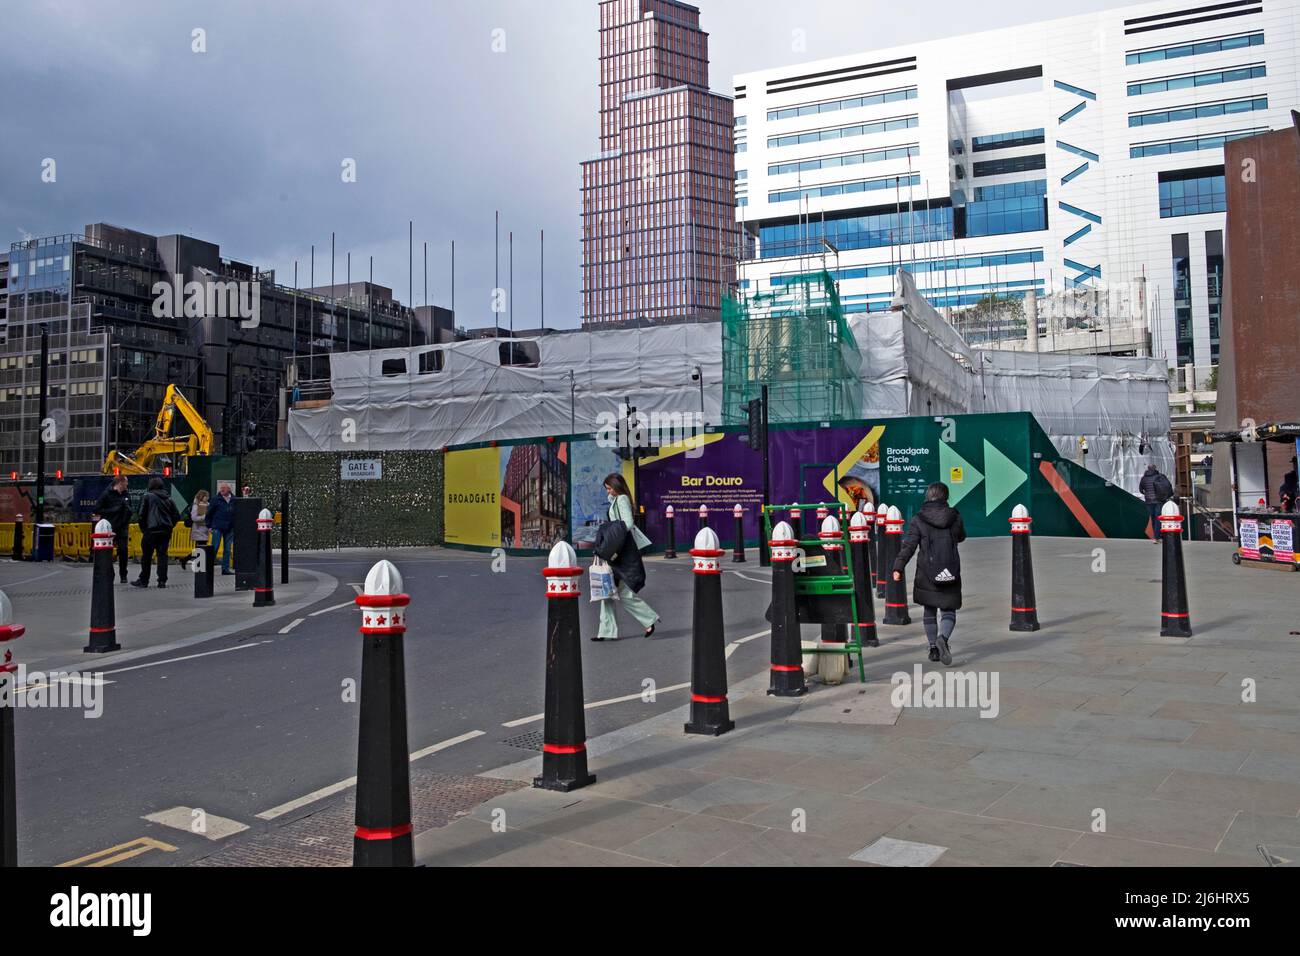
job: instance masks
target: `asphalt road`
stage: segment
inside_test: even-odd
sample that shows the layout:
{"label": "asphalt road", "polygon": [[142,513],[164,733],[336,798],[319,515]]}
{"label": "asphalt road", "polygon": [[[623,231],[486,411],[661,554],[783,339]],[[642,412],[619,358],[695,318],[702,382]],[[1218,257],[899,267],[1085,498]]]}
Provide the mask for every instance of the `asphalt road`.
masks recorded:
{"label": "asphalt road", "polygon": [[[21,865],[53,865],[91,857],[81,865],[165,865],[183,863],[214,848],[208,837],[147,821],[143,817],[180,806],[206,813],[210,835],[218,831],[221,817],[257,829],[276,825],[257,816],[345,780],[356,773],[357,706],[344,700],[344,683],[360,679],[359,612],[349,604],[379,554],[304,555],[299,566],[325,571],[340,581],[332,597],[261,627],[151,658],[135,659],[104,688],[103,716],[86,720],[80,710],[19,708],[16,712]],[[506,728],[503,724],[542,713],[544,687],[545,598],[541,559],[508,558],[504,570],[494,573],[491,555],[414,549],[393,554],[411,598],[406,645],[409,743],[412,752],[481,731],[426,758],[444,773],[472,774],[527,758],[529,752],[501,741],[543,728],[540,719]],[[593,707],[586,712],[589,739],[685,704],[688,690],[662,690],[689,682],[692,577],[687,559],[649,561],[646,598],[663,617],[653,639],[645,640],[637,624],[620,611],[622,641],[583,644],[585,696],[589,704],[636,695],[634,699]],[[724,604],[728,641],[764,631],[770,577],[752,552],[743,566],[724,559]],[[733,683],[767,669],[768,641],[745,642],[728,660]],[[597,608],[583,598],[583,636],[595,635]],[[652,703],[640,699],[648,679],[660,690]]]}

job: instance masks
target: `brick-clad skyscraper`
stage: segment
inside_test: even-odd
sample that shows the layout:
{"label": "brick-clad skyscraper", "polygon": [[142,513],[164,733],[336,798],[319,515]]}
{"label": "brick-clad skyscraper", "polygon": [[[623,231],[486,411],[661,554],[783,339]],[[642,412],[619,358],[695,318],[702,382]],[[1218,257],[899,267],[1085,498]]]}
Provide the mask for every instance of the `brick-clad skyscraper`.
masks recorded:
{"label": "brick-clad skyscraper", "polygon": [[734,283],[739,231],[735,220],[733,107],[731,98],[709,92],[707,34],[699,29],[699,9],[673,0],[600,0],[600,155],[582,164],[583,214],[583,322],[589,326],[610,323],[652,323],[719,316],[722,295]]}

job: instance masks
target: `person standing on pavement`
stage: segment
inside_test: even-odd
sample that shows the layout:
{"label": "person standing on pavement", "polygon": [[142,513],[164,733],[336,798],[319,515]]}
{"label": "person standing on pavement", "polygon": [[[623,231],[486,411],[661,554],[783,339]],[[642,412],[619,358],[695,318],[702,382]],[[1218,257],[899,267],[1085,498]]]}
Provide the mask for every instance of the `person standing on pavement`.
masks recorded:
{"label": "person standing on pavement", "polygon": [[929,660],[951,665],[950,642],[956,624],[956,613],[962,606],[961,572],[958,546],[966,536],[960,513],[948,505],[949,489],[943,482],[935,482],[928,486],[922,508],[912,519],[893,568],[893,580],[898,581],[912,556],[919,551],[912,600],[923,607],[923,623],[929,645]]}
{"label": "person standing on pavement", "polygon": [[95,522],[102,518],[109,521],[115,537],[120,583],[124,584],[128,583],[128,561],[129,527],[132,514],[129,501],[127,477],[121,475],[114,477],[108,488],[98,500],[92,518]]}
{"label": "person standing on pavement", "polygon": [[1162,474],[1154,463],[1149,463],[1139,483],[1139,490],[1148,509],[1151,525],[1152,538],[1159,544],[1159,519],[1161,508],[1166,501],[1173,497],[1173,489],[1168,477]]}
{"label": "person standing on pavement", "polygon": [[207,524],[207,515],[210,497],[209,492],[205,489],[200,489],[196,494],[190,509],[191,532],[192,540],[196,547],[201,547],[207,544],[210,538],[210,531]]}
{"label": "person standing on pavement", "polygon": [[158,588],[166,588],[168,572],[168,548],[174,527],[180,517],[178,510],[167,493],[162,479],[156,476],[149,479],[148,488],[141,505],[140,522],[142,535],[141,576],[131,584],[136,587],[148,588],[153,556],[157,554],[158,568]]}
{"label": "person standing on pavement", "polygon": [[660,619],[652,607],[637,595],[644,586],[646,577],[640,551],[652,543],[635,524],[632,497],[626,482],[620,474],[612,473],[605,478],[604,485],[610,505],[608,515],[608,521],[624,523],[627,532],[624,544],[610,563],[617,584],[618,600],[601,600],[598,634],[592,641],[610,641],[619,639],[614,603],[619,603],[644,629],[644,637],[651,637]]}
{"label": "person standing on pavement", "polygon": [[1285,474],[1279,491],[1281,508],[1285,512],[1294,512],[1300,509],[1300,473],[1297,468],[1297,457],[1293,456],[1290,460],[1292,470]]}
{"label": "person standing on pavement", "polygon": [[222,575],[230,575],[230,559],[233,548],[233,492],[230,482],[221,482],[218,487],[218,495],[212,501],[207,514],[207,526],[211,531],[211,542],[214,549],[213,553],[214,559],[218,548],[221,552]]}

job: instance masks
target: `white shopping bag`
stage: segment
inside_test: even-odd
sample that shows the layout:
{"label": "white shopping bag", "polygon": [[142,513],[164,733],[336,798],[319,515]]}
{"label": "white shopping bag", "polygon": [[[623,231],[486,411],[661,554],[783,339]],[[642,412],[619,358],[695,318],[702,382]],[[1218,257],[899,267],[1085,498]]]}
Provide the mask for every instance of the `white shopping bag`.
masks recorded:
{"label": "white shopping bag", "polygon": [[612,570],[608,563],[597,556],[593,561],[589,571],[590,601],[613,600],[618,600],[617,587]]}

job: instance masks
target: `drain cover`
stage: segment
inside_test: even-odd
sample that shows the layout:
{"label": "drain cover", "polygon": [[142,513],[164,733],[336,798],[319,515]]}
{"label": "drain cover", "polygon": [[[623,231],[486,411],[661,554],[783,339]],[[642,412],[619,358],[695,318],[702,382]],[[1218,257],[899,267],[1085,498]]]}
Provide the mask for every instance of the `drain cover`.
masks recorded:
{"label": "drain cover", "polygon": [[516,748],[537,752],[541,752],[544,742],[544,736],[542,732],[529,732],[504,739],[500,742]]}

